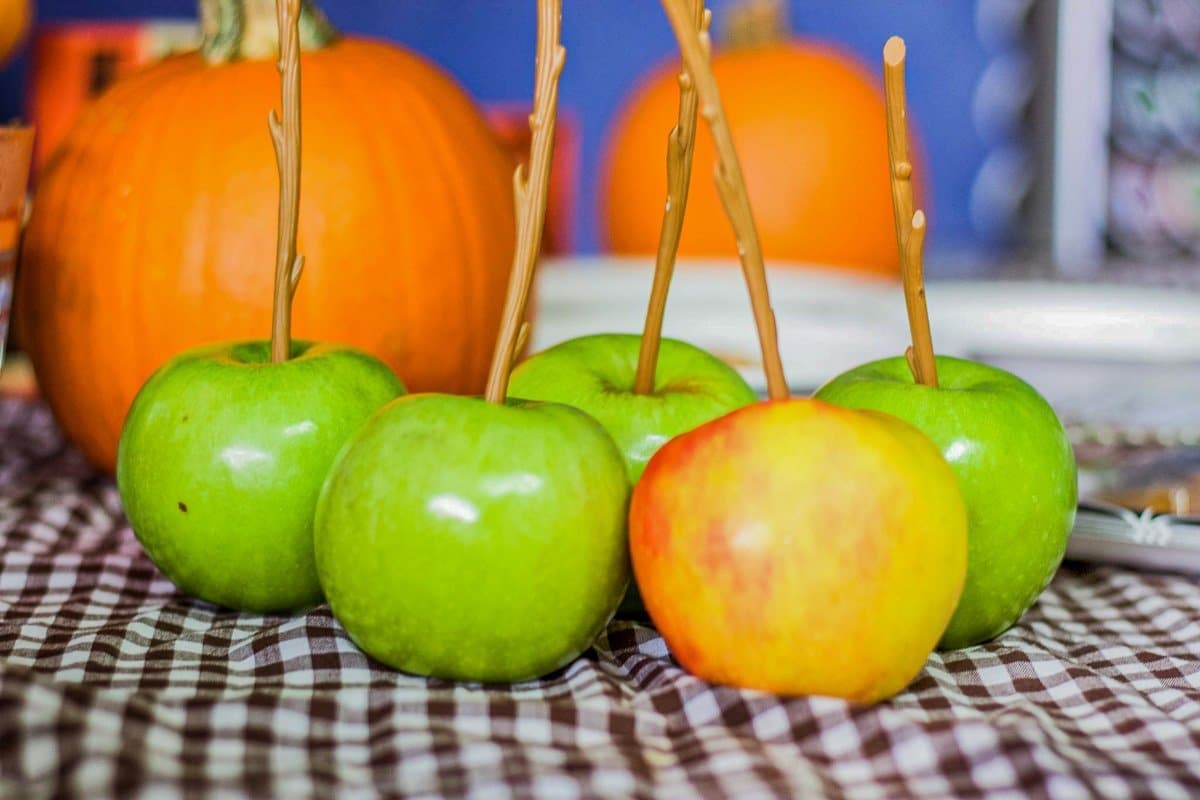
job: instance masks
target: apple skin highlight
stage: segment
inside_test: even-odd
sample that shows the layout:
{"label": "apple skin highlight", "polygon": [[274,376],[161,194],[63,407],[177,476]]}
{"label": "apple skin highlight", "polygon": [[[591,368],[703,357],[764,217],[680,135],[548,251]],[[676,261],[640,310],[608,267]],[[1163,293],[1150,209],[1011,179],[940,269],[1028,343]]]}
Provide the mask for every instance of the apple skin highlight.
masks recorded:
{"label": "apple skin highlight", "polygon": [[870,703],[893,695],[914,679],[944,631],[962,591],[967,561],[966,515],[957,480],[934,445],[909,424],[884,414],[849,411],[809,399],[752,404],[670,441],[653,457],[634,492],[630,511],[631,557],[648,612],[676,658],[693,674],[710,681],[790,695],[819,694]]}

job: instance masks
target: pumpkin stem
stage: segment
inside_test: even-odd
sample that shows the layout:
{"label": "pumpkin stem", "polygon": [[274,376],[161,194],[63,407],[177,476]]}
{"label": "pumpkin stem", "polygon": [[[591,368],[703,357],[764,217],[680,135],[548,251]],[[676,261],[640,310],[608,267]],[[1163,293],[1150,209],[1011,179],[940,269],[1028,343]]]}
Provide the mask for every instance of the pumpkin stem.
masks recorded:
{"label": "pumpkin stem", "polygon": [[562,0],[537,0],[539,12],[534,107],[529,119],[532,137],[529,163],[518,166],[514,174],[513,185],[516,213],[516,245],[500,330],[490,369],[485,398],[489,403],[504,404],[512,365],[516,355],[543,234],[557,116],[558,82],[564,65],[566,52],[560,41]]}
{"label": "pumpkin stem", "polygon": [[739,0],[730,6],[723,16],[721,45],[726,48],[750,48],[759,47],[781,41],[787,38],[791,30],[788,17],[787,0]]}
{"label": "pumpkin stem", "polygon": [[[668,138],[667,169],[668,190],[658,247],[652,288],[647,310],[633,389],[635,394],[653,394],[666,303],[679,246],[686,207],[691,176],[698,116],[698,101],[695,85],[687,70],[683,69],[678,78],[680,89],[678,119]],[[700,31],[707,31],[711,21],[711,13],[704,8],[704,0],[693,0],[693,22]]]}
{"label": "pumpkin stem", "polygon": [[274,146],[280,180],[275,281],[271,345],[271,360],[276,363],[288,360],[291,350],[291,313],[293,300],[304,267],[304,257],[297,255],[297,243],[301,165],[300,88],[300,32],[301,0],[277,0],[277,19],[280,47],[278,66],[282,79],[282,122],[273,109],[268,116],[269,128]]}
{"label": "pumpkin stem", "polygon": [[[280,39],[276,21],[274,0],[199,0],[199,11],[202,33],[201,53],[209,63],[225,63],[241,59],[262,60],[274,58],[280,50]],[[337,32],[312,0],[301,0],[299,25],[301,48],[305,50],[321,49],[331,43],[337,36]]]}
{"label": "pumpkin stem", "polygon": [[775,316],[771,306],[763,256],[743,174],[710,60],[711,42],[707,31],[697,30],[687,0],[661,0],[681,51],[685,67],[695,83],[700,105],[699,114],[707,123],[717,154],[714,181],[735,238],[744,276],[748,289],[760,344],[769,397],[773,400],[784,399],[789,396],[778,345]]}

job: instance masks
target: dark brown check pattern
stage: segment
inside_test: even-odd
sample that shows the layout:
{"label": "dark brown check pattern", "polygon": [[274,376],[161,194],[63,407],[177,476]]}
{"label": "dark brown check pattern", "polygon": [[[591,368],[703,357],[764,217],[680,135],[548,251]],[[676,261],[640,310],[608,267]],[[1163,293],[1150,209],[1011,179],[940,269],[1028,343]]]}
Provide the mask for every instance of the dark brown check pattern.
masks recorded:
{"label": "dark brown check pattern", "polygon": [[652,629],[615,621],[587,655],[550,679],[519,686],[484,688],[426,681],[377,667],[356,650],[324,607],[302,617],[238,615],[185,599],[147,561],[125,523],[112,482],[95,474],[60,438],[43,407],[0,400],[0,797],[219,796],[735,797],[1195,797],[1200,796],[1200,588],[1191,579],[1110,569],[1064,570],[1023,624],[988,646],[932,657],[913,687],[885,705],[861,709],[827,698],[787,699],[709,685],[682,672]]}

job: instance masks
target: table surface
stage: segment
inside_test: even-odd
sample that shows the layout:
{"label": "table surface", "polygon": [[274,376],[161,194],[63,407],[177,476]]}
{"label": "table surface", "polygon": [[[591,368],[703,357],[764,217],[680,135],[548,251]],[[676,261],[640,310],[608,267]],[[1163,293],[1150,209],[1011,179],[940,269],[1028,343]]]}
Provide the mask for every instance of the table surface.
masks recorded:
{"label": "table surface", "polygon": [[542,681],[499,687],[457,685],[401,675],[372,663],[355,648],[324,605],[304,616],[256,616],[223,611],[181,596],[146,559],[122,514],[115,486],[64,443],[43,406],[0,399],[0,743],[0,796],[108,796],[192,790],[215,796],[373,796],[378,792],[410,795],[680,797],[836,796],[869,797],[1200,797],[1200,586],[1192,579],[1107,568],[1065,568],[1020,625],[987,646],[932,656],[912,687],[889,702],[869,709],[826,698],[788,698],[710,685],[681,671],[651,627],[614,621],[589,652],[561,672]]}

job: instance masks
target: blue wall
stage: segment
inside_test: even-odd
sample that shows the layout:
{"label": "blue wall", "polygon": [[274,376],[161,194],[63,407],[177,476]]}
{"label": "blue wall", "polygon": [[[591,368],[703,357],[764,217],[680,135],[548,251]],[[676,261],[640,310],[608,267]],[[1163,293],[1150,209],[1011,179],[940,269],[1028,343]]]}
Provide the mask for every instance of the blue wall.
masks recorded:
{"label": "blue wall", "polygon": [[[976,85],[991,56],[977,34],[977,2],[936,0],[792,0],[792,22],[796,32],[834,39],[857,52],[872,65],[878,64],[882,44],[891,33],[906,37],[910,51],[909,80],[910,108],[933,164],[934,246],[942,250],[988,250],[987,235],[973,229],[967,209],[971,185],[988,149],[970,119]],[[484,100],[521,100],[530,95],[535,31],[534,2],[513,0],[326,0],[322,7],[343,30],[392,38],[424,53],[453,72],[478,97]],[[561,90],[562,103],[574,109],[582,124],[583,166],[577,243],[583,251],[597,248],[594,175],[609,118],[641,73],[674,53],[669,28],[654,0],[565,0],[564,40],[570,52]],[[194,0],[39,0],[40,20],[189,16],[194,14]],[[0,85],[1,110],[9,116],[20,111],[21,63],[9,68]],[[718,14],[728,0],[714,0]]]}

